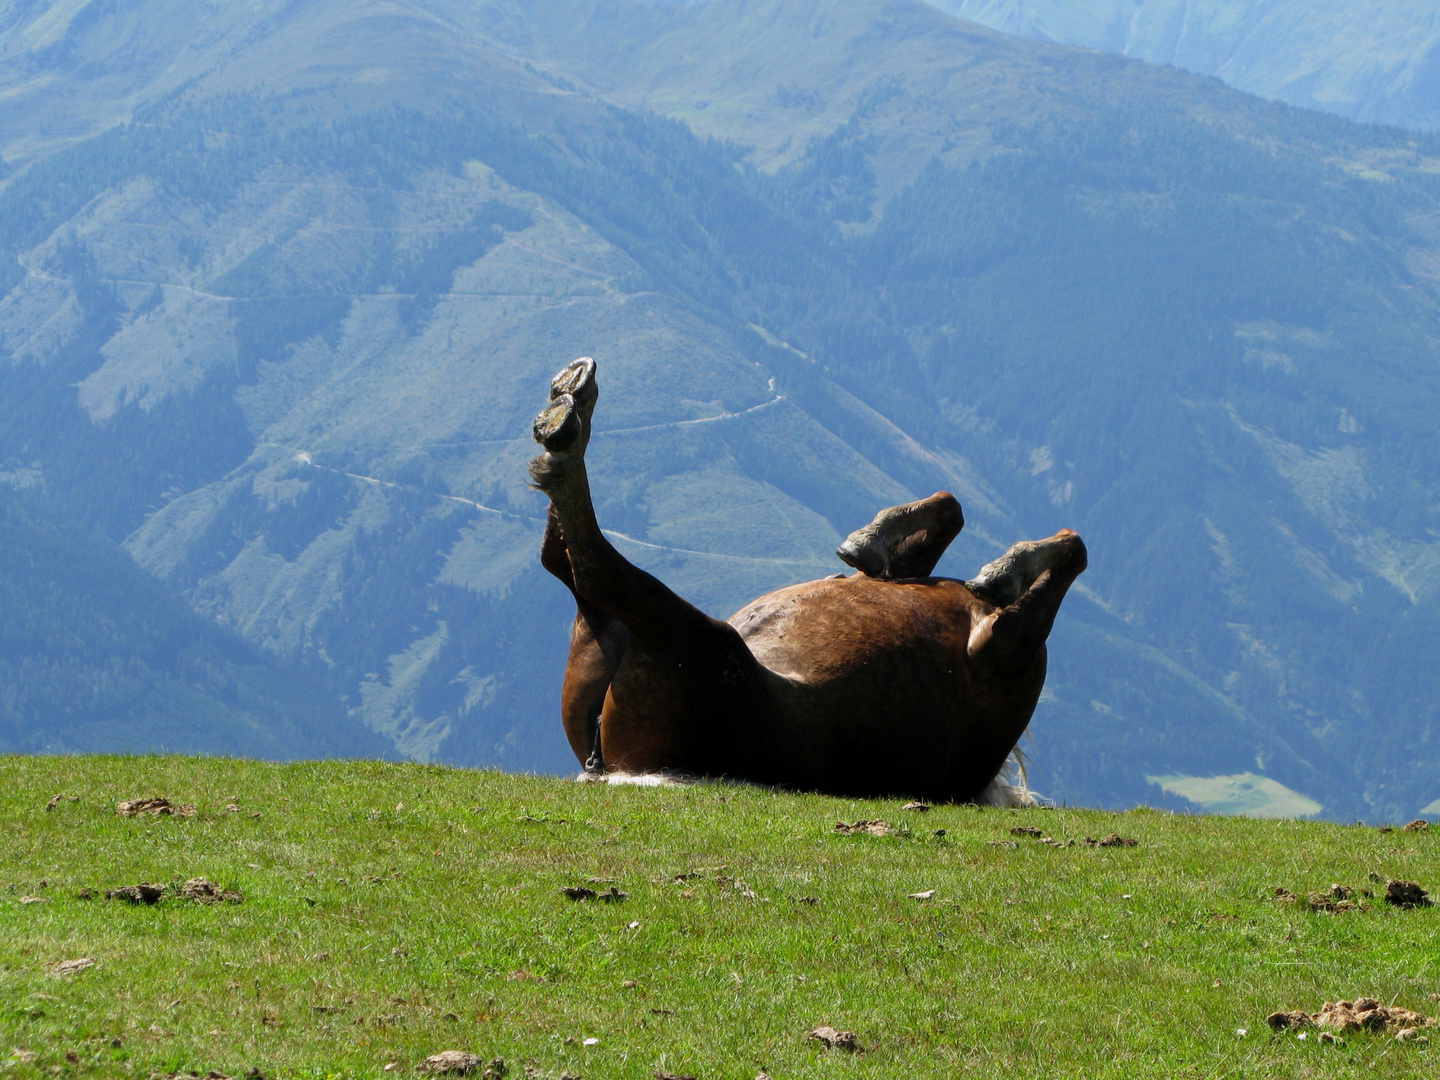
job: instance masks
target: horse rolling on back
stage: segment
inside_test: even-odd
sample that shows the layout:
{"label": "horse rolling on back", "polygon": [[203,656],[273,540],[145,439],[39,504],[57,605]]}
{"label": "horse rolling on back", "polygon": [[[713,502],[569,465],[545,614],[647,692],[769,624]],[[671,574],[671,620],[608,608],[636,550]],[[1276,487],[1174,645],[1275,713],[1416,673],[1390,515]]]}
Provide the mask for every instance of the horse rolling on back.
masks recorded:
{"label": "horse rolling on back", "polygon": [[959,501],[947,493],[887,510],[849,537],[837,552],[857,573],[789,586],[759,598],[723,622],[710,617],[628,562],[605,538],[594,513],[584,460],[598,391],[595,361],[582,357],[553,378],[549,403],[535,419],[534,436],[545,450],[530,463],[531,481],[551,499],[540,557],[544,566],[570,589],[578,605],[562,692],[562,717],[567,740],[588,774],[667,773],[719,777],[847,796],[905,795],[939,801],[976,801],[996,779],[1028,724],[1044,684],[1047,638],[1068,587],[1087,565],[1081,537],[1066,529],[1045,540],[1019,543],[968,582],[929,576],[941,554],[964,525]]}

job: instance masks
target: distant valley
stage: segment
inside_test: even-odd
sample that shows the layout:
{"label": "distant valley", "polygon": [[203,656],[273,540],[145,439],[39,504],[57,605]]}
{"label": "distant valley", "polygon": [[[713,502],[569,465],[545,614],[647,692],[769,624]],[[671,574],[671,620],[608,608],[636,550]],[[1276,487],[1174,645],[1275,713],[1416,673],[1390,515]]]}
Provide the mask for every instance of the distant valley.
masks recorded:
{"label": "distant valley", "polygon": [[[25,519],[127,555],[269,672],[275,732],[326,699],[325,740],[270,755],[375,752],[544,772],[574,768],[556,716],[569,598],[535,559],[544,501],[524,485],[529,423],[554,369],[577,354],[597,357],[602,389],[591,459],[600,516],[625,554],[722,618],[765,589],[837,571],[834,545],[882,506],[948,488],[964,502],[968,526],[940,569],[963,578],[1014,540],[1076,527],[1092,558],[1052,637],[1050,678],[1028,743],[1037,788],[1071,804],[1310,808],[1342,820],[1407,818],[1440,797],[1440,678],[1433,665],[1440,620],[1440,141],[1270,104],[1173,68],[1004,35],[915,2],[715,0],[699,5],[410,1],[379,9],[314,0],[217,11],[209,34],[187,39],[170,0],[127,6],[12,5],[0,22],[1,145],[9,172],[0,184],[0,474]],[[0,750],[72,749],[31,738],[52,691],[15,674],[0,729],[21,732]]]}

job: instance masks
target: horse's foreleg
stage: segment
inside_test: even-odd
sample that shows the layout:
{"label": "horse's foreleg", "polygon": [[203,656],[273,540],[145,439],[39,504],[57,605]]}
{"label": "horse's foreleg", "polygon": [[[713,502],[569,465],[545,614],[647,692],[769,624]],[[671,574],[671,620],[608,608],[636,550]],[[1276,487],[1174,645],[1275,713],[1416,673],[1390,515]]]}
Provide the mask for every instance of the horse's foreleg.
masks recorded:
{"label": "horse's foreleg", "polygon": [[890,580],[928,577],[950,543],[964,527],[964,517],[958,500],[948,492],[939,492],[926,499],[881,510],[871,523],[850,534],[835,553],[841,560],[871,577]]}
{"label": "horse's foreleg", "polygon": [[602,773],[605,769],[601,732],[601,717],[607,693],[630,647],[629,633],[623,624],[582,601],[577,606],[562,689],[561,709],[564,731],[572,750],[587,773]]}
{"label": "horse's foreleg", "polygon": [[542,566],[565,585],[573,594],[575,590],[574,577],[556,509],[552,503],[547,509],[546,525],[541,544],[540,557]]}

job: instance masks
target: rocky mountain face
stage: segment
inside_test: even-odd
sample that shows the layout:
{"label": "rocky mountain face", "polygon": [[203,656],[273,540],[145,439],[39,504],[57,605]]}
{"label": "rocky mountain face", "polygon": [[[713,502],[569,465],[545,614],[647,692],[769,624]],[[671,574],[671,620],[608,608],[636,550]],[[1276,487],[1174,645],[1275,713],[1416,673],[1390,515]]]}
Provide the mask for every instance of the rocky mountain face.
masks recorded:
{"label": "rocky mountain face", "polygon": [[1009,33],[1044,41],[1084,46],[1214,76],[1243,91],[1359,121],[1430,130],[1440,129],[1440,8],[1424,0],[1055,0],[933,0],[942,11]]}
{"label": "rocky mountain face", "polygon": [[181,38],[170,3],[11,5],[0,20],[1,139],[10,171],[0,188],[0,474],[85,532],[123,549],[203,618],[323,687],[353,727],[414,758],[551,771],[573,768],[556,707],[571,608],[535,558],[544,502],[524,485],[530,422],[554,370],[578,354],[597,357],[602,390],[590,460],[600,516],[623,553],[722,618],[762,591],[839,570],[833,547],[880,507],[948,488],[963,500],[968,525],[940,570],[964,578],[1014,540],[1076,527],[1092,560],[1052,635],[1050,681],[1032,727],[1037,787],[1071,803],[1184,802],[1172,778],[1247,776],[1248,789],[1299,792],[1340,818],[1408,816],[1439,795],[1435,653],[1439,583],[1440,144],[1268,104],[1176,70],[1003,35],[905,0],[722,0],[686,7],[627,0],[403,0],[380,7],[320,0],[214,7],[208,33]]}

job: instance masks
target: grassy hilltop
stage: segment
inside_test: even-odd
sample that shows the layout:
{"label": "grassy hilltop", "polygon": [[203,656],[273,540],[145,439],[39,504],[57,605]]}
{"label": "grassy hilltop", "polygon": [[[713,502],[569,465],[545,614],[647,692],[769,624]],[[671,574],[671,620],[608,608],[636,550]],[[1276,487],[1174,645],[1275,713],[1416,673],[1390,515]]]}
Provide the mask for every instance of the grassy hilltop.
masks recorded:
{"label": "grassy hilltop", "polygon": [[[1366,899],[1361,910],[1327,914],[1272,898],[1278,886],[1303,896],[1336,883],[1370,888],[1370,874],[1440,886],[1440,836],[1327,824],[1068,810],[903,809],[899,800],[851,801],[739,788],[611,789],[548,779],[378,763],[270,765],[213,758],[0,758],[0,1072],[7,1076],[140,1076],[185,1072],[298,1077],[411,1075],[427,1055],[449,1048],[505,1060],[509,1076],[752,1078],[818,1076],[1432,1076],[1439,1047],[1353,1034],[1342,1047],[1270,1032],[1268,1013],[1366,995],[1423,1012],[1440,1013],[1439,908],[1397,909]],[[106,888],[198,878],[243,894],[243,903],[197,904],[170,891],[153,907],[102,898]],[[194,817],[119,817],[116,802],[155,794],[197,808]],[[854,1032],[863,1050],[852,1055],[805,1039],[818,1024]],[[891,835],[837,834],[835,823],[885,819]],[[95,964],[70,975],[54,975],[55,964],[87,957]],[[1137,841],[1133,847],[1085,845],[1112,832]],[[572,902],[563,887],[586,886],[601,896]],[[1030,826],[1057,843],[1012,833]]]}

